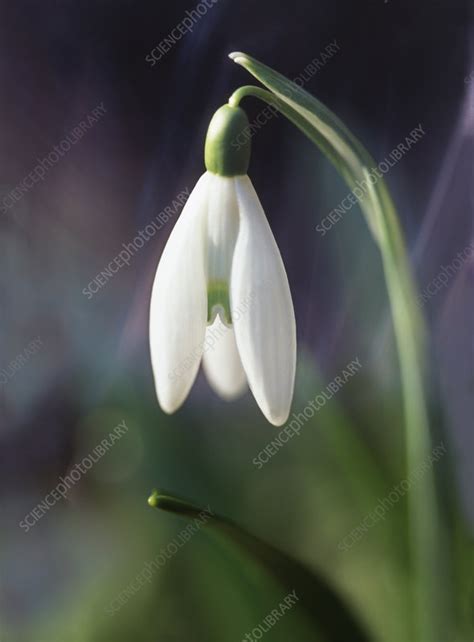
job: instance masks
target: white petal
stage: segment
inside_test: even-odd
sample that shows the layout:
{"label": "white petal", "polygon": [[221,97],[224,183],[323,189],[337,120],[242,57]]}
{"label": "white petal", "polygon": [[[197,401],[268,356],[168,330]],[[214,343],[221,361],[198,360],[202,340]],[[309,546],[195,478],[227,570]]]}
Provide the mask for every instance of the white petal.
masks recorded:
{"label": "white petal", "polygon": [[226,326],[217,315],[213,324],[207,328],[204,348],[203,367],[207,378],[211,386],[218,395],[225,400],[230,401],[240,396],[245,390],[247,386],[247,381],[238,352],[233,328]]}
{"label": "white petal", "polygon": [[231,271],[233,254],[238,233],[239,221],[239,213],[233,178],[226,177],[210,174],[210,188],[207,231],[208,243],[208,281],[220,281],[228,283]]}
{"label": "white petal", "polygon": [[239,207],[240,219],[239,233],[235,249],[231,277],[231,306],[237,345],[252,393],[265,416],[273,425],[282,425],[288,418],[293,395],[296,361],[296,332],[294,312],[288,281],[280,253],[257,195],[249,178],[243,176],[234,178]]}
{"label": "white petal", "polygon": [[206,253],[206,224],[210,175],[206,172],[199,180],[189,198],[168,240],[159,263],[153,287],[150,312],[150,339],[151,357],[158,400],[164,411],[171,413],[178,409],[187,396],[197,374],[202,354],[207,318]]}

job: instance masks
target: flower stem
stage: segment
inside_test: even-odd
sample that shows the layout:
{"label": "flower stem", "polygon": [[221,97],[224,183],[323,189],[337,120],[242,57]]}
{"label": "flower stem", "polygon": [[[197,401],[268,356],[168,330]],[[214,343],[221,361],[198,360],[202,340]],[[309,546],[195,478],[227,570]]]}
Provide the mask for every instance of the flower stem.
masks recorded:
{"label": "flower stem", "polygon": [[433,451],[424,391],[425,343],[424,323],[416,303],[415,288],[397,212],[384,180],[381,176],[374,184],[368,180],[371,170],[377,166],[371,156],[339,119],[315,98],[278,73],[244,54],[238,54],[237,61],[272,91],[248,85],[235,90],[228,103],[236,107],[244,97],[252,96],[274,106],[319,147],[341,174],[352,191],[364,182],[369,189],[359,200],[362,212],[380,252],[390,305],[398,354],[404,406],[407,479],[418,479],[408,494],[411,561],[414,580],[413,591],[415,639],[419,642],[435,642],[447,639],[448,615],[447,601],[443,593],[444,576],[441,555],[440,525],[433,469],[423,470]]}

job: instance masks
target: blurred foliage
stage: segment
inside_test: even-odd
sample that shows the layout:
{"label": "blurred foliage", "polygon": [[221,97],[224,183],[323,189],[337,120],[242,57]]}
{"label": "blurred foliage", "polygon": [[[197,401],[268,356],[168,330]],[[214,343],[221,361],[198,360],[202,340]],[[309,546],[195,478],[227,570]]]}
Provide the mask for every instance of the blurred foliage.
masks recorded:
{"label": "blurred foliage", "polygon": [[[224,513],[268,543],[287,553],[324,578],[355,612],[374,639],[383,642],[399,642],[408,638],[407,512],[404,498],[391,509],[387,519],[373,526],[349,551],[341,551],[337,545],[403,477],[399,422],[393,399],[370,400],[370,366],[347,383],[260,471],[251,461],[278,433],[260,417],[249,394],[232,408],[209,394],[201,395],[200,384],[185,407],[173,417],[165,417],[157,407],[150,386],[126,381],[109,390],[108,398],[77,426],[81,452],[86,453],[124,414],[130,430],[115,447],[125,461],[126,476],[112,475],[115,452],[108,453],[75,488],[70,501],[59,504],[25,536],[45,554],[39,566],[29,567],[28,574],[40,574],[51,587],[40,608],[17,621],[6,622],[8,639],[14,642],[102,642],[107,640],[149,642],[240,640],[263,620],[287,593],[244,553],[221,545],[205,528],[194,534],[163,567],[112,616],[106,611],[112,600],[132,582],[147,561],[152,560],[176,537],[186,523],[180,518],[157,513],[145,503],[149,490],[156,482],[220,513]],[[472,619],[472,540],[463,527],[446,533],[458,561],[459,629],[462,625],[461,612]],[[301,354],[294,407],[296,412],[326,386],[333,373],[318,375],[312,356]],[[321,640],[297,607],[280,620],[267,635],[268,640]],[[393,445],[388,451],[378,436],[381,429]],[[63,570],[55,580],[51,569],[53,564]],[[50,550],[45,552],[44,538],[53,537]]]}

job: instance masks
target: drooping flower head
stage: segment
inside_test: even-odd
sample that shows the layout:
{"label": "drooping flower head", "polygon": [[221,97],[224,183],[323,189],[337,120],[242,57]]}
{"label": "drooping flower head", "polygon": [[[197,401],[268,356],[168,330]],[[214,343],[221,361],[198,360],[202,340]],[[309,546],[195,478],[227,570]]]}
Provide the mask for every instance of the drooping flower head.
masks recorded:
{"label": "drooping flower head", "polygon": [[152,363],[158,400],[164,411],[171,413],[177,410],[185,400],[194,382],[201,360],[210,385],[224,399],[231,400],[241,395],[248,385],[265,417],[274,425],[282,425],[288,417],[293,395],[296,359],[296,327],[290,289],[281,256],[260,202],[247,173],[250,157],[250,139],[240,134],[248,132],[248,117],[240,107],[225,105],[216,112],[209,126],[205,147],[206,171],[194,188],[169,238],[158,266],[152,293],[150,317],[150,342]]}

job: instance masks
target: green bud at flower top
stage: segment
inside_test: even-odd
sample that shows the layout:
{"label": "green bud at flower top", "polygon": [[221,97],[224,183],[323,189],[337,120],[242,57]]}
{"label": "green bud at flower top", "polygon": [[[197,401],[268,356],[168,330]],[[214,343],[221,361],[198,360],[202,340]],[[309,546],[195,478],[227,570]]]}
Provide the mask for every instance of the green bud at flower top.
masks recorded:
{"label": "green bud at flower top", "polygon": [[247,175],[251,151],[250,137],[248,135],[249,122],[245,112],[239,107],[232,107],[228,103],[216,111],[209,125],[205,145],[205,164],[208,171],[221,176],[229,177]]}

